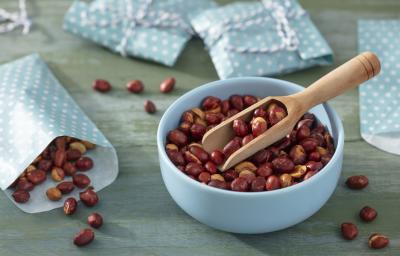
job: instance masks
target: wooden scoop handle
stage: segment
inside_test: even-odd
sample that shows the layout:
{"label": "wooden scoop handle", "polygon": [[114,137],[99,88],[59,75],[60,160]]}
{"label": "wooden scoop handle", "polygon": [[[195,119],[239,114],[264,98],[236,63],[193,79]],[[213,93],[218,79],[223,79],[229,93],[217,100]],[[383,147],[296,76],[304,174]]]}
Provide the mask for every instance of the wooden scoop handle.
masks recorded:
{"label": "wooden scoop handle", "polygon": [[305,90],[291,96],[294,100],[295,98],[302,108],[302,109],[306,111],[314,106],[327,101],[343,93],[347,90],[356,86],[379,74],[381,67],[378,57],[373,52],[364,52],[353,58],[335,69],[312,84]]}

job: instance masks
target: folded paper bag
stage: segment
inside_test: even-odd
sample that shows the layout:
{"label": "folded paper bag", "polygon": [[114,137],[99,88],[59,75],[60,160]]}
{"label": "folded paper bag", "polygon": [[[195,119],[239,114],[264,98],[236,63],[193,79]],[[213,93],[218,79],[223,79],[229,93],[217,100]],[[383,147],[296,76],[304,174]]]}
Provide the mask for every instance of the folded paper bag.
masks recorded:
{"label": "folded paper bag", "polygon": [[360,52],[367,51],[371,51],[375,52],[381,61],[382,65],[380,74],[367,82],[364,86],[359,87],[360,103],[360,128],[362,138],[372,145],[382,150],[395,154],[400,155],[400,65],[399,61],[400,57],[400,20],[358,20],[358,46]]}
{"label": "folded paper bag", "polygon": [[173,66],[186,44],[193,35],[193,32],[188,17],[202,10],[215,7],[215,2],[211,0],[122,0],[96,0],[89,3],[79,1],[75,1],[67,12],[64,19],[64,29],[75,34],[85,38],[119,53],[123,56],[127,55],[149,60],[163,64],[167,66]]}
{"label": "folded paper bag", "polygon": [[222,79],[241,76],[258,76],[284,74],[316,65],[327,65],[332,63],[332,51],[310,19],[305,11],[296,0],[266,0],[260,1],[239,2],[217,8],[206,10],[193,17],[191,23],[195,31],[204,41],[220,78]]}
{"label": "folded paper bag", "polygon": [[[78,106],[53,75],[47,66],[36,53],[18,60],[0,66],[0,187],[13,202],[12,195],[14,189],[7,189],[19,176],[25,169],[47,146],[54,138],[61,136],[68,136],[94,143],[98,146],[86,154],[94,160],[94,168],[87,173],[95,190],[99,190],[109,185],[116,179],[118,172],[118,161],[115,149],[95,125]],[[49,187],[53,187],[57,184],[48,177],[45,182],[35,187],[28,202],[24,204],[14,203],[22,210],[29,213],[43,212],[63,206],[63,201],[53,202],[47,199],[45,192]],[[70,195],[79,198],[79,189],[75,189]],[[69,176],[66,180],[70,180]]]}

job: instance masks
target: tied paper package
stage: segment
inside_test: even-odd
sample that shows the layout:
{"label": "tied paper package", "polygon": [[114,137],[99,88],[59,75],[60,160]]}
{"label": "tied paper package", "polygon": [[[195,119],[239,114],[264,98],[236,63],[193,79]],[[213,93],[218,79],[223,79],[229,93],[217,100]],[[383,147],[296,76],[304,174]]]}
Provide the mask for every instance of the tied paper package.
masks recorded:
{"label": "tied paper package", "polygon": [[173,66],[186,44],[193,35],[193,31],[190,25],[189,16],[202,10],[215,7],[217,5],[211,0],[168,0],[95,0],[89,3],[81,1],[75,1],[67,12],[64,19],[64,29],[77,35],[90,40],[124,56],[132,56],[156,62],[168,66]]}
{"label": "tied paper package", "polygon": [[296,0],[266,0],[262,1],[248,1],[238,2],[217,8],[206,10],[195,16],[190,20],[195,31],[202,38],[211,57],[218,74],[221,79],[244,76],[267,76],[287,73],[317,65],[327,65],[332,63],[332,50],[317,29],[304,9],[300,6]]}
{"label": "tied paper package", "polygon": [[[96,148],[89,151],[84,155],[93,159],[94,167],[85,173],[90,179],[95,192],[109,185],[116,179],[118,172],[118,159],[115,149],[89,118],[85,114],[53,75],[47,66],[36,53],[0,66],[0,172],[0,187],[17,207],[26,212],[31,213],[48,211],[63,206],[63,200],[55,202],[49,200],[46,195],[46,190],[57,185],[48,174],[46,181],[36,186],[30,193],[30,200],[26,203],[16,203],[12,197],[14,189],[9,187],[55,138],[62,136],[68,136],[96,144]],[[78,199],[81,189],[75,188],[70,195]],[[70,181],[72,177],[66,176],[65,181]]]}
{"label": "tied paper package", "polygon": [[360,104],[360,120],[361,134],[362,138],[372,145],[380,149],[391,153],[400,155],[400,61],[400,20],[360,20],[358,23],[358,36],[359,52],[372,51],[377,54],[381,62],[381,71],[379,75],[366,82],[364,86],[359,86]]}

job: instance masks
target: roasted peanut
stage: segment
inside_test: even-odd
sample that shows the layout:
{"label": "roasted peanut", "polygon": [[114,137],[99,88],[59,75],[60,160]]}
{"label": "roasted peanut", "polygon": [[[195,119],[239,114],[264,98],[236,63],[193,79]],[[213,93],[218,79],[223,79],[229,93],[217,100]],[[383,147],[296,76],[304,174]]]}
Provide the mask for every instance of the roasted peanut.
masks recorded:
{"label": "roasted peanut", "polygon": [[89,188],[79,194],[80,195],[80,199],[86,206],[91,207],[97,204],[99,200],[97,193],[91,188]]}
{"label": "roasted peanut", "polygon": [[144,108],[147,113],[152,114],[156,112],[157,110],[156,105],[150,100],[146,100],[144,103]]}
{"label": "roasted peanut", "polygon": [[100,214],[95,212],[89,215],[87,221],[90,226],[97,229],[101,227],[103,223],[103,219],[101,215]]}
{"label": "roasted peanut", "polygon": [[369,239],[368,244],[370,248],[376,249],[380,249],[386,247],[388,244],[389,246],[389,238],[386,236],[381,234],[375,233],[369,237]]}
{"label": "roasted peanut", "polygon": [[67,194],[73,191],[75,187],[75,184],[74,186],[73,182],[68,181],[64,181],[64,182],[59,183],[56,187],[60,190],[62,194]]}
{"label": "roasted peanut", "polygon": [[76,187],[80,188],[84,188],[88,186],[89,185],[91,181],[90,178],[83,174],[76,174],[72,176],[73,182],[73,183]]}
{"label": "roasted peanut", "polygon": [[82,230],[74,236],[73,241],[76,246],[84,246],[92,242],[95,236],[93,231],[91,229],[87,228]]}
{"label": "roasted peanut", "polygon": [[347,186],[352,189],[362,189],[368,186],[369,181],[367,177],[362,175],[357,175],[359,176],[353,176],[349,177],[346,181]]}
{"label": "roasted peanut", "polygon": [[77,208],[77,200],[76,202],[75,198],[70,197],[65,200],[63,208],[65,214],[68,215],[73,215]]}
{"label": "roasted peanut", "polygon": [[20,203],[25,203],[30,199],[30,195],[28,191],[24,190],[16,190],[12,195],[14,199],[15,202]]}
{"label": "roasted peanut", "polygon": [[75,164],[77,169],[81,171],[87,171],[93,168],[93,160],[91,158],[84,156],[77,160]]}
{"label": "roasted peanut", "polygon": [[129,81],[126,85],[126,87],[129,92],[136,93],[141,93],[143,91],[144,87],[142,81],[138,80],[131,80],[133,81]]}
{"label": "roasted peanut", "polygon": [[374,220],[377,216],[377,211],[374,209],[368,206],[364,206],[360,211],[359,215],[362,220],[366,222],[370,222]]}
{"label": "roasted peanut", "polygon": [[62,198],[62,194],[61,192],[58,188],[54,187],[50,188],[46,191],[46,194],[49,200],[54,201],[58,201]]}
{"label": "roasted peanut", "polygon": [[69,146],[70,149],[75,149],[79,151],[80,151],[81,154],[85,154],[85,153],[87,150],[84,144],[80,142],[72,142]]}
{"label": "roasted peanut", "polygon": [[65,173],[63,169],[58,167],[53,167],[51,173],[51,177],[54,181],[58,182],[63,180],[65,177]]}
{"label": "roasted peanut", "polygon": [[341,225],[341,229],[342,235],[345,239],[349,240],[353,240],[358,234],[358,230],[356,225],[352,223],[342,223]]}
{"label": "roasted peanut", "polygon": [[110,91],[112,88],[111,84],[106,80],[102,79],[97,79],[93,81],[92,86],[94,90],[104,93]]}
{"label": "roasted peanut", "polygon": [[37,169],[32,171],[28,173],[27,172],[27,177],[29,181],[35,185],[37,185],[45,181],[46,179],[46,175],[45,171]]}

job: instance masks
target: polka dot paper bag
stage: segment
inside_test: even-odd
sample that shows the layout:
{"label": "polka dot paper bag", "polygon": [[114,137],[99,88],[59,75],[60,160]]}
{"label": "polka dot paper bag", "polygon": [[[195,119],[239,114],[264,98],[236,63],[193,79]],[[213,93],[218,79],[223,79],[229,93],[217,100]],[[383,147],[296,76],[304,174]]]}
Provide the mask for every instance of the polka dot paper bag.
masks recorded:
{"label": "polka dot paper bag", "polygon": [[64,28],[68,31],[95,42],[125,56],[127,55],[149,60],[163,64],[167,66],[173,66],[184,47],[193,34],[193,32],[187,17],[192,14],[201,10],[207,9],[216,6],[212,0],[123,0],[95,0],[88,4],[81,1],[75,1],[66,14],[64,21]]}
{"label": "polka dot paper bag", "polygon": [[362,20],[358,22],[359,52],[372,51],[377,54],[381,62],[381,71],[379,75],[370,80],[363,86],[359,86],[360,104],[360,108],[361,136],[369,143],[385,151],[396,154],[400,154],[400,20]]}
{"label": "polka dot paper bag", "polygon": [[243,76],[254,76],[273,75],[286,73],[317,65],[326,65],[332,63],[332,51],[310,19],[307,14],[295,0],[267,0],[263,1],[252,1],[235,3],[218,8],[207,10],[195,16],[191,21],[193,28],[204,41],[220,78],[227,78]]}
{"label": "polka dot paper bag", "polygon": [[[85,155],[93,158],[94,168],[84,173],[91,179],[91,184],[95,190],[100,190],[113,182],[118,175],[118,161],[115,149],[94,124],[77,105],[53,75],[47,66],[36,53],[18,60],[0,66],[0,165],[0,186],[6,193],[9,198],[14,202],[12,198],[13,189],[7,189],[36,157],[43,151],[52,140],[59,136],[69,136],[91,142],[97,145],[95,149],[89,151]],[[48,200],[45,193],[47,189],[56,185],[48,175],[45,182],[35,187],[30,193],[30,200],[25,204],[15,204],[24,211],[31,213],[46,211],[63,206],[63,200],[53,202]],[[79,198],[80,189],[76,188],[69,196]],[[65,180],[71,180],[70,176],[66,176]]]}

